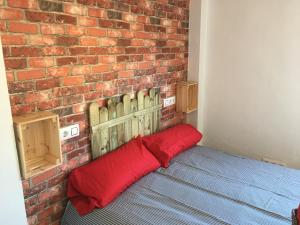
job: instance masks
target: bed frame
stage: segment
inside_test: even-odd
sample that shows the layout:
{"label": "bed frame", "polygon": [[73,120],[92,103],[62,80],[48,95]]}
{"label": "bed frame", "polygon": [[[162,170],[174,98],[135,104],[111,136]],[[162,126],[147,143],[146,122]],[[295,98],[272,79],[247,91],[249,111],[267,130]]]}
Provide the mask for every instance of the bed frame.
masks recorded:
{"label": "bed frame", "polygon": [[159,89],[151,89],[146,92],[140,91],[136,94],[135,98],[131,99],[129,94],[125,94],[120,101],[120,97],[113,97],[107,100],[107,107],[100,107],[97,102],[92,103],[89,108],[90,126],[91,132],[92,152],[93,160],[106,153],[115,149],[135,137],[139,135],[143,136],[152,134],[160,130],[161,107]]}

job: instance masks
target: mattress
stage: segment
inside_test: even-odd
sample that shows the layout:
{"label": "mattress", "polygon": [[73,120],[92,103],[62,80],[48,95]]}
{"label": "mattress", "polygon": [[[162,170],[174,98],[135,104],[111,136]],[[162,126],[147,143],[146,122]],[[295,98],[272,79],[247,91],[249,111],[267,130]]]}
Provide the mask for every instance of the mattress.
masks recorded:
{"label": "mattress", "polygon": [[300,198],[300,171],[228,154],[207,148],[198,146],[192,148],[173,159],[168,169],[161,168],[156,171],[145,176],[125,191],[116,199],[105,208],[96,210],[85,216],[81,217],[69,201],[62,220],[62,225],[100,225],[117,224],[136,225],[161,224],[165,225],[172,224],[204,224],[261,225],[284,225],[291,224],[291,211],[298,206]]}

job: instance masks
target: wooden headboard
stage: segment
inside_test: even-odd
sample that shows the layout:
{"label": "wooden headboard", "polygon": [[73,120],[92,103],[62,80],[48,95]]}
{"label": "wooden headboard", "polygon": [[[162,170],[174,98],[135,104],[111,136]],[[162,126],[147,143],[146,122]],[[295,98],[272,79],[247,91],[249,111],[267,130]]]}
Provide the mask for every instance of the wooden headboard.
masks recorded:
{"label": "wooden headboard", "polygon": [[107,107],[99,107],[97,102],[92,103],[89,108],[90,124],[91,131],[92,151],[93,159],[94,159],[106,153],[115,149],[138,135],[142,136],[151,134],[158,131],[160,128],[161,107],[159,89],[150,89],[146,95],[144,91],[140,91],[137,93],[135,98],[131,99],[129,95],[125,94],[122,98],[114,97],[110,98],[107,102]]}

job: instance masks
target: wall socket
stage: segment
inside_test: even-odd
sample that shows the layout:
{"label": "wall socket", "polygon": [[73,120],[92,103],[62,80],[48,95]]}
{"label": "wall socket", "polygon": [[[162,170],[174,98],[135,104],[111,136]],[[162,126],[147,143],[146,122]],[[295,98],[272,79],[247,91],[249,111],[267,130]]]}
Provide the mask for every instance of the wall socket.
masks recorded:
{"label": "wall socket", "polygon": [[74,124],[69,126],[61,128],[60,129],[60,137],[61,141],[69,139],[75,137],[79,136],[80,133],[79,124]]}
{"label": "wall socket", "polygon": [[164,99],[164,105],[163,103],[164,107],[167,107],[175,104],[176,98],[175,100],[175,96],[174,96]]}

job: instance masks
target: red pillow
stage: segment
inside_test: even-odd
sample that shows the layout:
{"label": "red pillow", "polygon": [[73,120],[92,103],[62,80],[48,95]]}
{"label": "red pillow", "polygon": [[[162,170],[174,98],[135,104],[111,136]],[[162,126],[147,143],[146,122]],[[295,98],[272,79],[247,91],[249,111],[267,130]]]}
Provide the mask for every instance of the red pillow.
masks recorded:
{"label": "red pillow", "polygon": [[169,166],[169,162],[174,156],[198,143],[202,139],[202,134],[192,126],[187,124],[181,124],[149,136],[143,137],[143,143],[154,155],[160,161],[162,166],[166,168]]}
{"label": "red pillow", "polygon": [[94,208],[98,207],[102,208],[106,206],[131,184],[148,173],[160,167],[160,165],[156,158],[143,146],[141,137],[138,137],[125,144],[118,149],[88,164],[74,170],[71,174],[68,181],[68,189],[67,194],[73,205],[81,216],[93,211]]}

